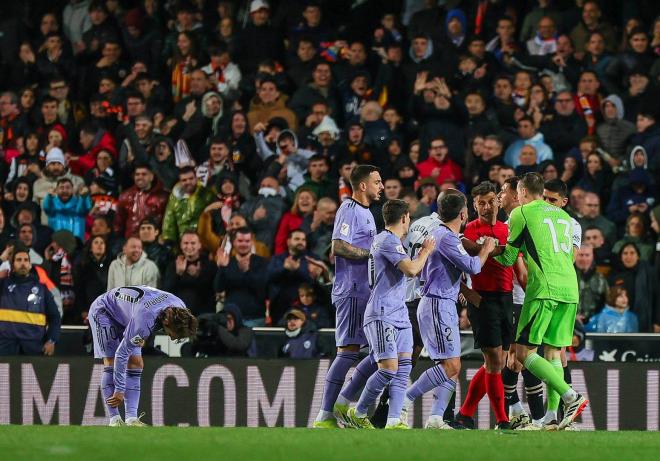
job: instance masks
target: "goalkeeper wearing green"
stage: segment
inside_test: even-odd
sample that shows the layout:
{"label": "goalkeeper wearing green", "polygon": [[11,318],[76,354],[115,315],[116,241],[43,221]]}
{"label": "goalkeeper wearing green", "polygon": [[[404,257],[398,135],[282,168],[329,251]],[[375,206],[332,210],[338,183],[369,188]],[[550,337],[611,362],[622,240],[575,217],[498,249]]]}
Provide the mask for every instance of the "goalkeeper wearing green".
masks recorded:
{"label": "goalkeeper wearing green", "polygon": [[[550,362],[559,360],[561,348],[571,344],[579,294],[573,261],[573,224],[571,218],[565,211],[543,201],[544,181],[538,173],[528,173],[519,181],[517,191],[521,206],[513,210],[510,216],[508,241],[503,253],[494,259],[505,266],[513,265],[521,251],[528,268],[528,278],[525,297],[516,335],[516,357],[532,373],[561,395],[565,408],[565,415],[557,429],[563,429],[575,420],[588,404],[587,400],[575,392],[564,380],[562,368],[555,368]],[[544,345],[545,359],[537,354],[537,347]]]}

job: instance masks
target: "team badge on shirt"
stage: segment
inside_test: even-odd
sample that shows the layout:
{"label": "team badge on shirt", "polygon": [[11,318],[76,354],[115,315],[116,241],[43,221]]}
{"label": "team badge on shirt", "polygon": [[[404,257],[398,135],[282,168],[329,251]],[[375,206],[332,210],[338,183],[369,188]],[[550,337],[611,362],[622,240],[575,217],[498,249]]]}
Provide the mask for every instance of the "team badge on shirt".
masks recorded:
{"label": "team badge on shirt", "polygon": [[342,223],[341,226],[340,230],[340,234],[344,236],[348,236],[350,231],[350,225],[347,223]]}
{"label": "team badge on shirt", "polygon": [[137,335],[130,339],[130,341],[131,343],[136,346],[143,346],[145,342],[143,338],[141,336]]}

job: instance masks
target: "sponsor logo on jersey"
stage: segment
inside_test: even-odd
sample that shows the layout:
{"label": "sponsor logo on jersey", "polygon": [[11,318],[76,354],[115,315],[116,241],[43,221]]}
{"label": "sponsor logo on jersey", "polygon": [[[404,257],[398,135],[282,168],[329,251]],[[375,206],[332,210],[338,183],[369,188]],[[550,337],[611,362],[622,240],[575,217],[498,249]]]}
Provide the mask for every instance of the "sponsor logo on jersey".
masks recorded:
{"label": "sponsor logo on jersey", "polygon": [[340,229],[340,234],[344,236],[348,236],[350,231],[350,225],[347,223],[342,223]]}

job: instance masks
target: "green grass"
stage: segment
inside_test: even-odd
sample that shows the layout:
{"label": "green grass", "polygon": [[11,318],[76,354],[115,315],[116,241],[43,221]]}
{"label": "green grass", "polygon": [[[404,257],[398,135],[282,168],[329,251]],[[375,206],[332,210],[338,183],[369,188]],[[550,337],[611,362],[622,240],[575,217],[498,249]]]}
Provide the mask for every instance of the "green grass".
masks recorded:
{"label": "green grass", "polygon": [[185,428],[169,427],[147,428],[68,427],[56,426],[0,426],[0,459],[7,461],[49,460],[86,461],[106,460],[121,461],[145,460],[208,461],[219,459],[236,461],[251,460],[317,460],[368,461],[441,460],[472,461],[483,460],[532,461],[555,460],[567,461],[582,460],[629,460],[643,461],[656,459],[660,450],[660,433],[632,432],[526,433],[486,431],[383,431],[327,430],[264,428]]}

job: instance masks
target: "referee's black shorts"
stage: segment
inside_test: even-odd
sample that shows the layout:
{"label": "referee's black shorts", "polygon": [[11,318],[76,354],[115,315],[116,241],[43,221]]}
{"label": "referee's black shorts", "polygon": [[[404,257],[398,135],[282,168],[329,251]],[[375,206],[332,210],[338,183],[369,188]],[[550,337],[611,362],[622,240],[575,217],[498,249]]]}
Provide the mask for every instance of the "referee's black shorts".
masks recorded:
{"label": "referee's black shorts", "polygon": [[420,332],[419,325],[417,317],[417,310],[420,300],[419,298],[417,299],[406,303],[408,310],[409,317],[412,327],[413,341],[413,345],[416,349],[417,347],[421,348],[424,346]]}
{"label": "referee's black shorts", "polygon": [[476,307],[470,304],[468,307],[468,317],[472,326],[475,348],[488,348],[501,346],[506,350],[514,340],[515,331],[513,324],[513,302],[512,293],[492,292],[478,292],[482,297],[480,306]]}

